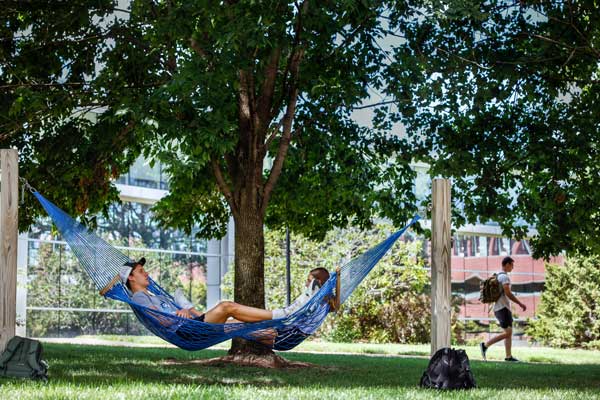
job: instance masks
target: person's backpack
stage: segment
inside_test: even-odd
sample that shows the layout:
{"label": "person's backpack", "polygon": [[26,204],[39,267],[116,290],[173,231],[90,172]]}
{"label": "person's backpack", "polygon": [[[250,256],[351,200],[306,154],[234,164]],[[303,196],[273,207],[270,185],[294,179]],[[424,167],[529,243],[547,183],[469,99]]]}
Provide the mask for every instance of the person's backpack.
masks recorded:
{"label": "person's backpack", "polygon": [[495,273],[491,276],[485,280],[480,283],[480,298],[479,298],[482,303],[495,303],[501,296],[504,290],[501,283],[498,280],[498,274]]}
{"label": "person's backpack", "polygon": [[447,348],[442,348],[435,353],[431,359],[428,366],[421,379],[420,386],[425,388],[446,389],[466,389],[475,388],[476,384],[470,366],[468,356],[464,350]]}
{"label": "person's backpack", "polygon": [[15,336],[9,341],[5,350],[0,356],[0,376],[7,377],[12,377],[29,378],[39,380],[47,381],[47,374],[48,364],[42,358],[42,344],[36,340]]}

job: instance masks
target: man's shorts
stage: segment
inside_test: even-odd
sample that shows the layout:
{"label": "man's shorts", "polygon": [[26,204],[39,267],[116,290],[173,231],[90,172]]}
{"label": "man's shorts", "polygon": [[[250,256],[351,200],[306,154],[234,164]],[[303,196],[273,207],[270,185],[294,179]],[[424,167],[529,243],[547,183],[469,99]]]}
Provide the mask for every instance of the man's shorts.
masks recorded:
{"label": "man's shorts", "polygon": [[513,319],[512,312],[507,308],[505,307],[497,311],[495,311],[495,315],[498,321],[501,328],[505,329],[513,326]]}
{"label": "man's shorts", "polygon": [[[174,333],[186,341],[193,341],[198,340],[194,330],[195,326],[192,325],[191,328],[188,323],[184,323],[183,325],[178,328]],[[204,322],[205,320],[205,314],[192,318],[192,320]]]}

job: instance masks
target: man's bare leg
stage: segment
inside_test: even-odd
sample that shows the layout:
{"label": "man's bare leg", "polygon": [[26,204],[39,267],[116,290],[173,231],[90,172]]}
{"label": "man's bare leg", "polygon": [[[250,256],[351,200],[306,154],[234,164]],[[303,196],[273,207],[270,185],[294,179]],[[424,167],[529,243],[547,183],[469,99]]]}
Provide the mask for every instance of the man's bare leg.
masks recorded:
{"label": "man's bare leg", "polygon": [[505,339],[505,346],[506,358],[508,358],[512,357],[511,351],[512,343],[512,327],[509,327],[505,329],[506,338]]}
{"label": "man's bare leg", "polygon": [[[509,327],[504,330],[504,332],[490,339],[489,341],[485,343],[485,347],[488,348],[494,344],[498,342],[507,338],[507,334],[512,336],[512,328]],[[510,329],[510,333],[506,332]]]}

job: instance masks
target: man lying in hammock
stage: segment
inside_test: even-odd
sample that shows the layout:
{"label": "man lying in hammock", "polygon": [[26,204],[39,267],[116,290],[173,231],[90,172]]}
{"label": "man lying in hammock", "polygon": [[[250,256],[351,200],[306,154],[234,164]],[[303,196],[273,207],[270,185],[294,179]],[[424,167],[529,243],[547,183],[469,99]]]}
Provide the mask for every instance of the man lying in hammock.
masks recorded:
{"label": "man lying in hammock", "polygon": [[[192,303],[187,300],[181,292],[175,294],[175,300],[181,309],[174,306],[166,296],[150,293],[147,289],[149,285],[148,273],[144,270],[145,258],[139,260],[127,262],[122,268],[119,275],[121,280],[132,292],[132,301],[140,305],[176,315],[183,318],[190,318],[210,323],[222,324],[229,322],[256,322],[266,320],[284,318],[299,309],[309,301],[329,278],[330,274],[325,268],[315,268],[309,272],[304,292],[291,304],[287,307],[273,310],[267,310],[243,305],[229,301],[221,302],[211,309],[204,313],[195,309]],[[329,299],[329,303],[332,310],[337,310],[340,304],[339,281],[335,299]]]}

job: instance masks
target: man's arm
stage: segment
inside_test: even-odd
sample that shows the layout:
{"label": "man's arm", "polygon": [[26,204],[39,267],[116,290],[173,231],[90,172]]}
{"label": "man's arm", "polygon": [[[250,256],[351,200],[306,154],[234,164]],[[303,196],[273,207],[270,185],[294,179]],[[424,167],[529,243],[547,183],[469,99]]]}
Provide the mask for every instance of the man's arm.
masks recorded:
{"label": "man's arm", "polygon": [[504,294],[512,301],[519,305],[522,309],[524,311],[526,310],[526,306],[521,302],[517,299],[517,298],[512,292],[510,288],[510,286],[508,283],[503,285],[504,290]]}
{"label": "man's arm", "polygon": [[[154,305],[150,300],[147,295],[141,295],[133,294],[132,300],[136,303],[142,306],[155,310],[160,311],[159,308]],[[172,322],[158,314],[152,314],[162,325],[168,326],[172,324]],[[193,318],[190,314],[190,310],[179,309],[181,310],[176,311],[175,314],[176,315],[183,318]]]}
{"label": "man's arm", "polygon": [[203,315],[205,313],[203,313],[198,310],[194,308],[190,308],[189,311],[193,317],[198,317]]}

